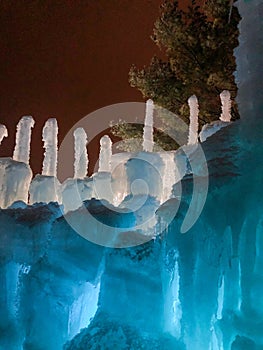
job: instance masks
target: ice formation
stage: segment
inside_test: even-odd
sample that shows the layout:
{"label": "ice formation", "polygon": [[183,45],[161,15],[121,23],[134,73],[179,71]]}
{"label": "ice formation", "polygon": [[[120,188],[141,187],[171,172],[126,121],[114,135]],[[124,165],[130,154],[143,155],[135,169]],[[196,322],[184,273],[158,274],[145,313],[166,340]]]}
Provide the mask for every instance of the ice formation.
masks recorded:
{"label": "ice formation", "polygon": [[[81,208],[63,216],[59,205],[54,203],[26,206],[19,203],[8,209],[0,210],[1,234],[0,254],[1,258],[0,273],[1,288],[0,295],[0,349],[95,350],[99,349],[134,350],[261,350],[263,346],[262,320],[263,316],[263,244],[262,225],[263,201],[261,192],[263,165],[261,161],[262,153],[262,102],[263,98],[262,75],[262,1],[256,0],[252,2],[239,1],[239,7],[243,18],[240,25],[240,45],[236,51],[237,61],[238,102],[241,119],[210,137],[202,144],[209,170],[209,190],[204,209],[196,223],[187,233],[181,234],[181,226],[187,215],[193,194],[195,180],[199,185],[197,192],[202,194],[205,188],[202,160],[197,147],[191,147],[189,165],[186,160],[189,147],[182,148],[174,154],[181,185],[181,192],[176,182],[167,201],[160,205],[158,200],[163,194],[163,182],[168,189],[173,181],[168,177],[162,181],[172,158],[149,152],[126,156],[112,157],[113,172],[116,163],[124,161],[120,171],[126,173],[126,185],[119,184],[135,195],[128,194],[117,209],[103,201],[94,199],[85,201]],[[116,245],[102,245],[91,243],[94,238],[110,241]],[[131,244],[146,237],[150,230],[154,231],[153,237],[139,245]],[[193,159],[199,166],[194,174],[190,166]],[[138,228],[137,224],[146,218],[150,222]],[[142,207],[137,208],[143,193],[146,194]],[[82,229],[83,236],[76,234],[75,228]],[[127,185],[135,185],[131,192]],[[141,181],[136,182],[139,173]],[[106,172],[100,170],[101,177]],[[114,176],[118,182],[118,172]],[[87,211],[91,216],[87,220]]]}
{"label": "ice formation", "polygon": [[42,136],[44,144],[45,151],[43,164],[42,171],[42,175],[49,176],[56,176],[57,174],[57,151],[58,143],[57,139],[58,133],[58,129],[57,122],[55,118],[49,118],[45,124],[43,129]]}
{"label": "ice formation", "polygon": [[75,149],[74,172],[74,177],[77,178],[82,178],[86,177],[88,168],[88,158],[86,146],[87,146],[87,135],[84,129],[82,128],[78,128],[74,131]]}
{"label": "ice formation", "polygon": [[227,90],[223,90],[220,95],[222,112],[220,116],[219,120],[204,125],[199,135],[200,141],[203,142],[209,137],[213,135],[220,130],[225,127],[230,125],[231,121],[231,96],[229,91]]}
{"label": "ice formation", "polygon": [[0,158],[0,189],[1,187],[0,196],[0,208],[6,208],[13,204],[14,202],[19,201],[23,201],[24,203],[28,203],[28,194],[29,188],[32,178],[32,172],[28,164],[21,162],[16,161],[11,158]]}
{"label": "ice formation", "polygon": [[13,158],[15,161],[22,162],[28,164],[29,164],[30,151],[31,133],[31,129],[33,128],[34,124],[34,119],[30,116],[26,116],[22,117],[17,125],[16,141],[15,150],[14,148]]}
{"label": "ice formation", "polygon": [[0,146],[2,142],[5,137],[8,137],[8,131],[5,125],[1,124],[0,125]]}
{"label": "ice formation", "polygon": [[188,143],[189,145],[193,145],[197,143],[198,141],[198,119],[199,109],[197,97],[194,95],[188,99],[188,102],[190,110],[190,121],[189,130]]}
{"label": "ice formation", "polygon": [[30,198],[29,203],[31,204],[43,202],[43,203],[56,202],[61,203],[62,200],[61,195],[61,185],[57,177],[57,165],[58,129],[57,120],[54,118],[49,118],[45,124],[42,133],[42,137],[44,144],[45,151],[41,175],[36,175],[30,185],[29,192],[29,196]]}
{"label": "ice formation", "polygon": [[108,135],[104,135],[101,139],[100,141],[100,145],[99,164],[99,172],[109,172],[111,171],[111,167],[112,147],[112,142],[109,136]]}
{"label": "ice formation", "polygon": [[231,118],[231,96],[229,91],[227,90],[225,90],[221,92],[220,96],[222,107],[222,112],[220,118],[221,121],[226,122],[230,122]]}
{"label": "ice formation", "polygon": [[143,151],[150,152],[154,151],[153,150],[154,143],[153,138],[153,121],[154,105],[153,101],[150,98],[146,103],[146,108],[145,121],[143,133]]}

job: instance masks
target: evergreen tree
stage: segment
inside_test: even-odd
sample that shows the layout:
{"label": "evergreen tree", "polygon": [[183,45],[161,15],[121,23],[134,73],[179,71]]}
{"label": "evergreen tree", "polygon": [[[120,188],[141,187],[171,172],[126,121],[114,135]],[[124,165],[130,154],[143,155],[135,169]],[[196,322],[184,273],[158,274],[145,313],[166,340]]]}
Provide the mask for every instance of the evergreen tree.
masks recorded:
{"label": "evergreen tree", "polygon": [[[129,73],[129,81],[132,86],[140,90],[145,98],[150,98],[157,104],[180,116],[185,122],[189,123],[189,109],[187,103],[187,99],[194,94],[198,97],[200,108],[200,125],[219,119],[220,111],[220,100],[219,95],[222,90],[229,90],[233,101],[236,96],[237,90],[234,77],[236,66],[234,54],[234,49],[238,44],[238,25],[240,18],[237,8],[232,6],[231,0],[205,0],[201,7],[193,0],[187,10],[180,9],[176,0],[166,0],[161,7],[161,17],[156,21],[152,38],[159,48],[164,51],[167,59],[163,60],[154,55],[149,66],[139,70],[133,65]],[[124,124],[113,127],[113,133],[123,138],[141,134],[141,127]],[[155,141],[168,150],[177,146],[170,141],[164,140],[162,132],[155,136]],[[233,121],[239,117],[237,106],[234,101],[231,112]],[[164,122],[169,125],[169,120]]]}

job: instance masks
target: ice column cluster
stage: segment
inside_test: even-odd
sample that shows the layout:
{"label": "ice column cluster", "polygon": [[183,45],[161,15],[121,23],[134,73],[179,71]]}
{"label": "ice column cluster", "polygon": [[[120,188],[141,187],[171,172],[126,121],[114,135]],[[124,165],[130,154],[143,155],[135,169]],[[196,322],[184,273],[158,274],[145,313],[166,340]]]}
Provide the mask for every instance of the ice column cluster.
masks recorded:
{"label": "ice column cluster", "polygon": [[[171,160],[153,152],[143,152],[127,160],[128,181],[132,180],[138,172],[149,183],[151,195],[139,210],[127,210],[131,197],[127,196],[121,204],[122,211],[107,205],[102,201],[93,199],[85,201],[84,206],[63,216],[60,207],[55,203],[18,207],[0,211],[0,255],[1,259],[0,270],[0,349],[79,350],[96,349],[137,350],[261,350],[263,346],[262,322],[263,318],[263,230],[263,199],[261,194],[263,166],[262,161],[262,77],[262,21],[262,0],[239,2],[242,16],[240,46],[236,52],[239,88],[238,97],[241,119],[206,140],[202,145],[209,169],[209,190],[203,211],[196,222],[186,234],[181,233],[182,224],[186,217],[193,196],[203,196],[205,188],[203,175],[188,172],[181,182],[182,192],[178,195],[178,184],[174,184],[171,197],[160,206],[158,196],[163,195],[157,170],[163,165],[167,173]],[[68,223],[69,218],[73,219],[91,235],[103,237],[110,226],[114,231],[114,247],[110,248],[94,244],[77,234]],[[130,243],[146,237],[150,233],[139,226],[146,219],[154,218],[153,238],[135,247]],[[196,130],[197,100],[192,99],[193,128],[190,148],[196,149],[197,135]],[[27,164],[1,157],[1,172],[6,164],[16,172],[18,163],[28,169]],[[102,161],[101,170],[96,176],[101,179],[110,175]],[[199,164],[202,160],[194,150],[190,156]],[[164,182],[168,188],[173,180],[167,176]],[[12,175],[9,176],[8,191],[12,191]],[[182,149],[174,156],[180,159]],[[103,147],[109,149],[108,138]],[[110,159],[109,151],[102,159]],[[93,218],[87,219],[87,209]],[[119,249],[124,243],[126,248]]]}

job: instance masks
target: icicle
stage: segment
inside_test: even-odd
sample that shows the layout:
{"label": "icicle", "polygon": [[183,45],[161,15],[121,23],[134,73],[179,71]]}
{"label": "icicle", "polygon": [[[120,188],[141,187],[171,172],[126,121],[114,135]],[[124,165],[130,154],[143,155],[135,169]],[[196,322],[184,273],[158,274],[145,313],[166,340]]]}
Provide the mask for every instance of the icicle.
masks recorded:
{"label": "icicle", "polygon": [[230,122],[231,118],[231,96],[229,91],[227,90],[225,90],[221,92],[220,96],[222,108],[222,112],[220,118],[221,121],[226,122]]}
{"label": "icicle", "polygon": [[20,119],[20,120],[17,125],[16,139],[16,143],[13,155],[13,159],[20,162],[25,162],[23,163],[29,164],[30,154],[31,131],[34,125],[34,119],[30,116],[25,116]]}
{"label": "icicle", "polygon": [[100,146],[99,165],[99,172],[111,172],[111,167],[112,147],[112,142],[109,136],[107,134],[100,139]]}
{"label": "icicle", "polygon": [[87,173],[88,165],[88,158],[86,146],[87,146],[87,135],[84,129],[82,128],[77,128],[74,132],[75,157],[74,164],[74,178],[82,178],[86,177]]}
{"label": "icicle", "polygon": [[147,152],[152,152],[153,150],[154,143],[153,138],[153,119],[154,105],[153,101],[149,99],[146,103],[146,109],[145,122],[143,136],[143,150]]}
{"label": "icicle", "polygon": [[5,137],[8,137],[8,131],[5,125],[1,124],[0,125],[0,146],[2,142]]}
{"label": "icicle", "polygon": [[190,122],[189,129],[188,144],[194,144],[198,143],[198,119],[199,109],[197,97],[194,95],[188,99],[188,102],[190,110]]}
{"label": "icicle", "polygon": [[51,176],[56,176],[57,174],[57,153],[58,139],[57,141],[58,129],[57,121],[55,118],[52,118],[48,119],[44,126],[42,133],[42,139],[44,143],[45,152],[42,170],[42,175]]}

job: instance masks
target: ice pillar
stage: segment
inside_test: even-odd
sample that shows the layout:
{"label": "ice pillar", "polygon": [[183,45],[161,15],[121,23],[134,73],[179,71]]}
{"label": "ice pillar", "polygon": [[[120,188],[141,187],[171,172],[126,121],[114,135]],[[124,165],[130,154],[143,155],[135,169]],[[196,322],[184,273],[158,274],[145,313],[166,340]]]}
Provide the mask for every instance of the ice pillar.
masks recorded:
{"label": "ice pillar", "polygon": [[74,132],[75,151],[74,170],[74,178],[82,178],[86,177],[87,173],[88,165],[88,158],[86,146],[87,144],[87,135],[84,129],[82,128],[77,128]]}
{"label": "ice pillar", "polygon": [[54,178],[57,174],[57,155],[58,139],[57,141],[58,129],[57,120],[54,118],[49,118],[45,124],[44,129],[43,127],[42,137],[44,144],[45,151],[43,164],[42,171],[42,175],[50,176],[54,176]]}
{"label": "ice pillar", "polygon": [[2,124],[0,124],[0,146],[2,142],[4,138],[4,137],[8,137],[8,132],[6,126]]}
{"label": "ice pillar", "polygon": [[146,103],[146,109],[145,122],[143,134],[143,150],[147,152],[152,152],[153,150],[154,143],[153,138],[153,120],[154,104],[152,100],[150,98]]}
{"label": "ice pillar", "polygon": [[17,125],[16,139],[16,143],[13,155],[13,159],[16,161],[22,162],[28,164],[29,164],[30,152],[31,130],[33,128],[34,124],[34,119],[30,116],[25,116],[23,117],[22,117]]}
{"label": "ice pillar", "polygon": [[231,96],[229,91],[227,90],[225,90],[221,92],[220,97],[221,101],[222,111],[220,118],[221,121],[226,122],[230,122],[231,118]]}
{"label": "ice pillar", "polygon": [[100,139],[100,146],[99,165],[99,172],[111,172],[111,167],[112,147],[112,142],[109,136],[107,134]]}
{"label": "ice pillar", "polygon": [[190,110],[190,122],[189,129],[188,144],[196,144],[198,141],[198,119],[199,109],[197,97],[194,95],[188,99],[188,102]]}

